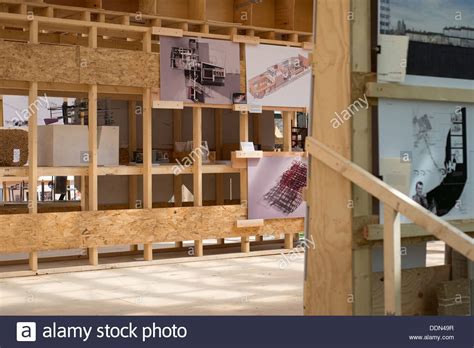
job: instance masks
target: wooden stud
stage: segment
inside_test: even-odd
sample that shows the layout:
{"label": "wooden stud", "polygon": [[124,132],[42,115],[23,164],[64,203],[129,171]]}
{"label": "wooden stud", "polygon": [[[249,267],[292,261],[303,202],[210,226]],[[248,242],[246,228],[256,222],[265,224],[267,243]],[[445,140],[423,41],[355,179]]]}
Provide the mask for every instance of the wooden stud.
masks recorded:
{"label": "wooden stud", "polygon": [[[183,111],[174,109],[173,112],[173,144],[182,141],[182,115]],[[175,203],[173,204],[177,207],[182,207],[182,186],[183,184],[182,175],[173,175],[173,185],[174,197]],[[176,248],[183,248],[183,242],[179,241],[174,243]]]}
{"label": "wooden stud", "polygon": [[[193,169],[193,184],[194,206],[197,207],[202,207],[202,157],[198,151],[198,156],[195,156],[194,160]],[[201,149],[202,143],[202,108],[193,108],[193,146],[194,150]],[[195,240],[195,256],[203,256],[203,245],[202,240]]]}
{"label": "wooden stud", "polygon": [[285,234],[285,242],[284,240],[285,249],[293,249],[294,243],[294,235],[292,234]]}
{"label": "wooden stud", "polygon": [[[136,150],[136,119],[136,109],[137,105],[136,101],[130,100],[128,103],[128,136],[129,144],[128,148],[129,152],[129,160],[133,159],[133,155]],[[128,205],[129,209],[137,209],[137,199],[138,179],[136,175],[132,175],[128,177],[129,184],[128,188],[129,192],[128,201]],[[138,245],[130,245],[130,251],[138,251]]]}
{"label": "wooden stud", "polygon": [[152,51],[152,45],[151,40],[152,36],[151,33],[151,29],[149,30],[143,34],[143,51],[147,53],[151,53]]}
{"label": "wooden stud", "polygon": [[[248,194],[248,190],[247,175],[248,173],[246,168],[240,170],[240,195],[241,205],[245,205],[247,207]],[[240,128],[240,141],[243,142],[248,141],[249,137],[249,123],[248,112],[241,112],[240,115],[239,130]],[[248,237],[241,237],[241,252],[250,252],[250,242]]]}
{"label": "wooden stud", "polygon": [[[29,113],[28,124],[28,208],[30,214],[37,214],[37,188],[38,174],[37,131],[37,110],[38,82],[30,82],[28,103],[29,107],[28,109]],[[32,271],[38,271],[38,253],[34,251],[29,254],[29,266]]]}
{"label": "wooden stud", "polygon": [[[143,169],[143,209],[152,209],[152,135],[152,119],[151,96],[151,88],[145,88],[143,96]],[[153,251],[152,242],[144,243],[144,259],[150,262],[153,258]]]}
{"label": "wooden stud", "polygon": [[29,42],[32,44],[38,44],[38,21],[36,20],[32,20],[29,24]]}
{"label": "wooden stud", "polygon": [[[316,159],[310,162],[310,178],[309,192],[311,205],[309,207],[307,238],[313,240],[318,247],[306,249],[306,273],[304,293],[304,314],[309,315],[352,315],[352,303],[348,300],[353,293],[352,286],[352,209],[346,208],[351,197],[351,185],[349,181]],[[319,141],[334,149],[343,157],[351,159],[351,132],[350,121],[336,129],[332,128],[330,120],[333,116],[335,110],[343,110],[351,103],[350,86],[350,21],[346,20],[350,9],[350,0],[317,0],[317,15],[316,22],[318,37],[313,55],[318,57],[318,62],[313,71],[313,102],[311,135]],[[333,90],[339,90],[338,96],[334,95]],[[318,205],[314,202],[325,202]]]}
{"label": "wooden stud", "polygon": [[385,314],[388,315],[401,315],[401,246],[400,223],[400,214],[390,207],[386,205],[384,207],[384,269],[384,292]]}
{"label": "wooden stud", "polygon": [[[97,85],[89,85],[88,102],[88,129],[89,139],[88,143],[89,155],[88,186],[88,198],[89,202],[88,206],[89,210],[95,211],[98,210],[98,175],[97,171],[98,161],[97,128]],[[88,252],[89,258],[89,263],[92,265],[98,265],[98,248],[89,248]]]}
{"label": "wooden stud", "polygon": [[[222,136],[223,114],[223,109],[216,109],[214,114],[215,118],[215,140],[216,156],[216,160],[222,160],[222,151],[223,141]],[[216,174],[216,205],[224,205],[224,174]]]}
{"label": "wooden stud", "polygon": [[287,152],[291,152],[292,150],[292,118],[294,114],[295,113],[286,111],[282,113],[283,123],[283,151]]}
{"label": "wooden stud", "polygon": [[29,266],[30,270],[34,271],[38,271],[38,252],[34,251],[29,254]]}
{"label": "wooden stud", "polygon": [[88,37],[88,44],[90,48],[97,48],[97,28],[96,26],[92,26],[89,28]]}

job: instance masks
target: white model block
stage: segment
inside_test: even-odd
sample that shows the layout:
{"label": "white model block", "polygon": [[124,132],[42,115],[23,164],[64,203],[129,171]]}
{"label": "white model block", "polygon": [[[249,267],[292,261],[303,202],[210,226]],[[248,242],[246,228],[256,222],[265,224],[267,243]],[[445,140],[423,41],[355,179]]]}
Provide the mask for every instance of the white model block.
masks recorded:
{"label": "white model block", "polygon": [[[48,125],[44,126],[38,126],[38,166],[45,166],[58,167],[65,166],[88,166],[88,154],[89,150],[88,143],[88,126],[78,125]],[[97,130],[98,158],[98,165],[107,166],[114,166],[119,164],[119,127],[113,126],[100,126]]]}

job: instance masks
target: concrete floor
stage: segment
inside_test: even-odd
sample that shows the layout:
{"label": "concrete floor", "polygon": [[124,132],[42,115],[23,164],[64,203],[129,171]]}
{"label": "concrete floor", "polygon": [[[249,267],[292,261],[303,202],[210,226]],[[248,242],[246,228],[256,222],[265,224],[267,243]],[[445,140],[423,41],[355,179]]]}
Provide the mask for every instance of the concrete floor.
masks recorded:
{"label": "concrete floor", "polygon": [[[285,267],[281,267],[284,256],[280,254],[274,255],[212,260],[104,270],[98,271],[63,273],[38,276],[0,279],[0,315],[303,315],[303,255],[299,255],[294,261],[284,262]],[[439,242],[428,243],[427,267],[444,264],[444,243]]]}

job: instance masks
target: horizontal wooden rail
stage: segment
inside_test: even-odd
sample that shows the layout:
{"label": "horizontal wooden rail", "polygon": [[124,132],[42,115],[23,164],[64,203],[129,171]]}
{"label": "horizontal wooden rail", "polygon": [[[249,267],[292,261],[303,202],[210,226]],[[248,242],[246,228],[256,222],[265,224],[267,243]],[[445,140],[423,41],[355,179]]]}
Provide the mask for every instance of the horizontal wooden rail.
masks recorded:
{"label": "horizontal wooden rail", "polygon": [[418,100],[441,101],[465,103],[472,103],[474,100],[474,89],[447,88],[443,87],[419,86],[404,85],[393,83],[380,83],[370,82],[366,84],[366,95],[371,98],[384,98],[410,100]]}
{"label": "horizontal wooden rail", "polygon": [[[0,22],[11,26],[28,25],[27,21],[31,21],[31,16],[33,12],[35,20],[41,17],[48,20],[42,20],[44,27],[39,29],[66,30],[73,32],[84,33],[84,23],[92,23],[97,24],[99,35],[135,38],[140,39],[140,36],[135,34],[153,27],[161,26],[165,28],[186,27],[191,29],[183,31],[185,36],[197,36],[221,39],[231,39],[230,32],[251,32],[256,36],[262,35],[262,43],[300,47],[306,48],[311,41],[312,33],[310,32],[273,28],[256,27],[232,22],[223,22],[212,20],[200,20],[185,18],[168,17],[138,13],[132,13],[80,7],[59,5],[36,2],[25,2],[19,3],[12,0],[0,0],[0,4],[6,5],[6,12],[9,6],[24,6],[23,10],[18,13],[0,12],[4,16]],[[264,39],[265,34],[270,32],[279,35],[278,39]],[[229,32],[224,35],[217,33],[222,30]],[[209,28],[205,32],[195,28],[204,28]],[[25,18],[27,12],[30,18]]]}
{"label": "horizontal wooden rail", "polygon": [[404,194],[391,187],[379,179],[312,137],[306,137],[306,148],[310,155],[366,191],[384,203],[384,223],[383,232],[384,254],[384,299],[385,315],[401,315],[401,253],[400,249],[401,239],[401,233],[400,214],[404,215],[423,228],[471,260],[474,260],[474,240],[463,232],[430,212],[412,200]]}

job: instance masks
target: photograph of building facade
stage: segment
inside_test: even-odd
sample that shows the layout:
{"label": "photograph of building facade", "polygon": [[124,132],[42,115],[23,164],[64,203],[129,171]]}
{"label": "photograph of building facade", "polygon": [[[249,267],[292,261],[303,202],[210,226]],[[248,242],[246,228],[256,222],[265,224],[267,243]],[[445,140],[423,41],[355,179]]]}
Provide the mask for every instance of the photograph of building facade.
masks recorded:
{"label": "photograph of building facade", "polygon": [[[399,0],[379,0],[379,34],[400,35],[408,35],[410,40],[407,61],[407,74],[462,79],[474,79],[474,69],[472,69],[472,61],[474,57],[474,2],[467,0],[453,0],[441,2],[438,7],[430,7],[430,16],[420,17],[419,13],[427,10],[427,2],[422,0],[409,1]],[[453,12],[452,8],[458,10]]]}

